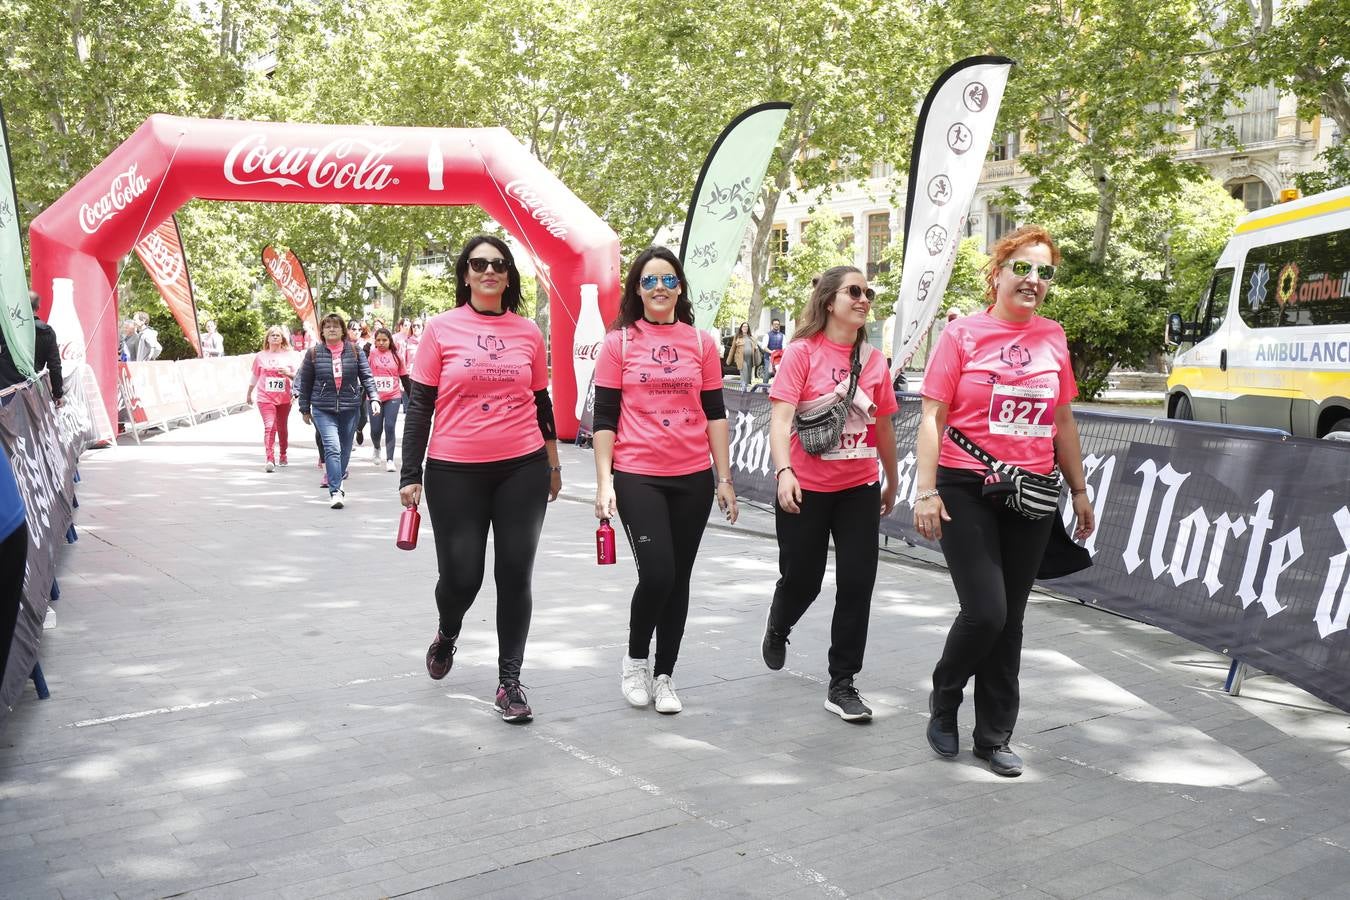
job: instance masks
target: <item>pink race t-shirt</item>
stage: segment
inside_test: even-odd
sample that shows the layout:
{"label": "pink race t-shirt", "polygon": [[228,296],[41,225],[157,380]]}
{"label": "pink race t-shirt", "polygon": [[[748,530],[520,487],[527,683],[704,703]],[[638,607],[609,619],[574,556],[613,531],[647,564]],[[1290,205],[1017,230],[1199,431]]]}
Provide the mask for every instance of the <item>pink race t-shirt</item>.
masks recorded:
{"label": "pink race t-shirt", "polygon": [[499,315],[482,315],[468,303],[433,317],[426,324],[410,376],[412,380],[438,389],[428,451],[429,458],[455,462],[487,462],[524,456],[540,449],[544,442],[537,418],[533,392],[547,388],[548,376],[543,337],[534,322],[509,312]]}
{"label": "pink race t-shirt", "polygon": [[[878,418],[884,419],[882,427],[891,427],[889,418],[898,408],[883,354],[873,349],[863,365],[853,406],[850,410],[838,446],[818,456],[805,453],[794,430],[790,438],[790,463],[801,488],[812,491],[835,492],[879,481],[876,431]],[[851,366],[852,344],[838,344],[828,340],[823,333],[804,339],[794,339],[786,346],[770,392],[770,399],[784,401],[799,407],[835,390],[839,384],[847,387]],[[868,413],[861,408],[871,405],[875,407]]]}
{"label": "pink race t-shirt", "polygon": [[382,351],[373,347],[368,357],[369,367],[376,386],[378,399],[382,402],[394,399],[401,395],[402,387],[399,376],[404,370],[400,360],[393,349]]}
{"label": "pink race t-shirt", "polygon": [[330,352],[331,357],[332,375],[334,381],[335,389],[340,391],[343,378],[343,365],[342,360],[344,349],[344,343],[333,344],[328,342],[327,347]]}
{"label": "pink race t-shirt", "polygon": [[595,367],[596,386],[621,389],[622,397],[614,449],[614,470],[643,475],[685,475],[705,470],[711,465],[706,416],[701,405],[701,391],[722,389],[718,345],[706,335],[701,336],[694,327],[683,323],[659,325],[644,321],[629,327],[625,353],[622,328],[606,335]]}
{"label": "pink race t-shirt", "polygon": [[282,351],[262,351],[255,355],[252,365],[252,375],[257,394],[258,401],[279,405],[285,405],[291,403],[292,374],[297,368],[297,354],[290,350]]}
{"label": "pink race t-shirt", "polygon": [[[1055,409],[1073,400],[1078,394],[1063,328],[1055,321],[1037,315],[1024,323],[1002,321],[986,311],[953,321],[942,331],[923,378],[922,395],[949,405],[947,421],[995,458],[1045,475],[1054,466]],[[982,470],[986,467],[960,448],[944,433],[938,463],[945,467]]]}

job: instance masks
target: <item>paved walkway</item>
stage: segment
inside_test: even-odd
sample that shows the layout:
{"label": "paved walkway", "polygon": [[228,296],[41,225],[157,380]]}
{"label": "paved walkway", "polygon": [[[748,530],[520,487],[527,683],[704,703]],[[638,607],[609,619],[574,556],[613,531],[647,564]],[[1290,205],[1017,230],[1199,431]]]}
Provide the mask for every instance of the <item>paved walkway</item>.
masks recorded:
{"label": "paved walkway", "polygon": [[0,727],[0,896],[15,897],[729,897],[1344,897],[1350,878],[1350,754],[1346,716],[1269,677],[1252,678],[1240,700],[1221,693],[1225,659],[1159,631],[1057,599],[1034,597],[1027,618],[1022,718],[1014,743],[1029,765],[1022,779],[998,779],[969,755],[938,760],[924,742],[926,680],[955,609],[944,571],[884,554],[862,687],[878,714],[870,726],[847,725],[822,709],[829,601],[819,603],[793,635],[787,670],[769,673],[759,659],[759,638],[777,562],[766,513],[751,510],[743,527],[710,529],[705,539],[677,683],[687,711],[671,718],[626,707],[617,683],[634,572],[626,546],[612,570],[594,567],[589,453],[566,448],[566,496],[550,509],[535,579],[537,604],[524,677],[538,718],[531,726],[507,727],[490,710],[495,672],[492,587],[486,587],[468,621],[453,673],[442,683],[427,679],[421,660],[434,628],[434,557],[428,536],[414,554],[395,550],[395,476],[354,461],[351,505],[333,512],[321,501],[314,451],[302,427],[290,468],[264,475],[251,412],[85,456],[77,544],[64,551],[56,626],[46,633],[42,660],[54,696],[40,703],[30,691]]}

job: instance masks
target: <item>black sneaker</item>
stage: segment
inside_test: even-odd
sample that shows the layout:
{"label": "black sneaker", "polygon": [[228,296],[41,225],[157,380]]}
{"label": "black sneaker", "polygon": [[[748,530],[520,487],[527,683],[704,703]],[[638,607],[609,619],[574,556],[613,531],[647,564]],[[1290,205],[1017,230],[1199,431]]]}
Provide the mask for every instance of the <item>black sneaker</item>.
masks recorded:
{"label": "black sneaker", "polygon": [[971,749],[976,757],[989,762],[990,769],[996,774],[1005,777],[1016,777],[1021,775],[1023,771],[1023,761],[1016,753],[1011,750],[1007,742],[999,746],[990,748],[976,746]]}
{"label": "black sneaker", "polygon": [[825,704],[826,709],[838,715],[845,721],[870,721],[873,712],[862,700],[850,677],[830,685]]}
{"label": "black sneaker", "polygon": [[496,693],[495,706],[500,711],[503,721],[510,723],[526,723],[532,720],[532,712],[521,684],[516,679],[503,679],[500,683]]}
{"label": "black sneaker", "polygon": [[939,714],[934,711],[934,694],[930,692],[929,699],[930,720],[927,727],[927,740],[933,750],[941,756],[948,758],[956,757],[959,752],[959,738],[956,713],[952,711]]}
{"label": "black sneaker", "polygon": [[762,642],[762,657],[767,667],[772,670],[780,670],[785,666],[786,647],[789,642],[788,637],[790,630],[780,630],[772,626],[771,621],[766,618],[766,627]]}
{"label": "black sneaker", "polygon": [[364,445],[364,436],[362,430],[358,429],[355,433],[355,440],[357,445]]}
{"label": "black sneaker", "polygon": [[429,676],[436,681],[442,679],[450,672],[453,662],[453,657],[456,651],[455,641],[457,636],[447,638],[439,628],[435,639],[430,646],[426,655],[426,665]]}

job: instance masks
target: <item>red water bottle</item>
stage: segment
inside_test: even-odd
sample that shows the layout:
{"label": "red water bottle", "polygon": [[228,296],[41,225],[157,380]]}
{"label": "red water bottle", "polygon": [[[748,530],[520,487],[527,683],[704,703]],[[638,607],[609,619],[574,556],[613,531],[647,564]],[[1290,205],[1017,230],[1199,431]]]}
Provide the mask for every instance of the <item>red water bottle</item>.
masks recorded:
{"label": "red water bottle", "polygon": [[596,533],[597,564],[602,565],[611,565],[616,563],[615,532],[607,517],[601,521]]}
{"label": "red water bottle", "polygon": [[412,550],[416,548],[418,540],[418,534],[421,517],[416,504],[406,507],[400,518],[397,534],[396,545],[400,550]]}

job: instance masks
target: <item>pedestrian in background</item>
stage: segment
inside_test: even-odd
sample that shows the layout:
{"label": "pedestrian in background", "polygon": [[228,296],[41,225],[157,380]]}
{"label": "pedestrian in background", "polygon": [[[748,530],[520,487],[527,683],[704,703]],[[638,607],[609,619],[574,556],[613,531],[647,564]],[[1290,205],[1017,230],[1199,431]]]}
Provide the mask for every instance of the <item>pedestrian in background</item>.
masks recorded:
{"label": "pedestrian in background", "polygon": [[344,478],[349,463],[359,410],[363,397],[372,400],[372,411],[380,412],[374,384],[366,358],[352,342],[344,340],[346,328],[341,316],[331,312],[320,321],[321,343],[305,354],[297,378],[298,403],[305,422],[315,424],[322,439],[330,506],[339,510],[345,505],[346,495]]}
{"label": "pedestrian in background", "polygon": [[741,391],[747,391],[753,383],[754,375],[761,361],[762,353],[747,323],[743,321],[732,339],[727,351],[726,362],[736,368],[740,375]]}
{"label": "pedestrian in background", "polygon": [[201,342],[202,354],[204,358],[216,358],[224,356],[223,337],[217,332],[217,323],[213,320],[208,320],[206,324],[206,333],[201,336]]}
{"label": "pedestrian in background", "polygon": [[252,405],[256,388],[258,409],[263,422],[263,440],[265,455],[265,471],[271,473],[277,465],[288,466],[288,420],[292,405],[292,390],[296,369],[296,354],[288,345],[285,332],[279,324],[267,328],[261,350],[254,357],[245,402]]}
{"label": "pedestrian in background", "polygon": [[483,583],[489,527],[494,543],[499,676],[495,704],[505,722],[524,723],[533,718],[520,678],[531,617],[533,568],[547,503],[556,498],[562,486],[544,340],[536,324],[516,313],[521,301],[520,276],[508,246],[498,238],[481,234],[469,240],[455,264],[456,307],[431,319],[416,356],[405,418],[400,496],[405,507],[422,501],[425,457],[425,494],[434,534],[439,575],[435,593],[440,625],[425,657],[429,676],[441,680],[450,672],[463,621]]}
{"label": "pedestrian in background", "polygon": [[924,375],[922,410],[918,434],[914,523],[920,536],[939,541],[961,605],[933,674],[927,740],[937,754],[952,758],[959,753],[957,716],[967,681],[975,678],[973,752],[1000,776],[1020,776],[1024,761],[1009,747],[1020,706],[1019,671],[1026,603],[1058,517],[1058,508],[1046,510],[1036,519],[1008,504],[1008,493],[988,465],[961,444],[968,444],[1003,463],[1069,481],[1079,540],[1089,537],[1096,522],[1087,494],[1079,440],[1070,402],[1078,393],[1063,327],[1037,314],[1055,274],[1060,254],[1047,230],[1030,224],[1014,230],[994,244],[986,278],[986,295],[992,304],[983,312],[952,320],[944,327]]}
{"label": "pedestrian in background", "polygon": [[[898,408],[883,357],[868,345],[866,325],[874,295],[861,271],[848,265],[828,269],[817,280],[771,388],[770,446],[777,482],[775,517],[780,573],[766,624],[761,653],[768,668],[778,670],[785,664],[788,635],[821,591],[831,537],[834,541],[836,593],[828,658],[830,680],[824,707],[847,721],[866,721],[873,715],[853,683],[863,663],[878,556],[877,534],[881,517],[893,509],[897,487],[897,464],[892,417]],[[835,445],[814,456],[804,449],[793,424],[799,411],[809,411],[842,398],[850,401],[842,433]]]}
{"label": "pedestrian in background", "polygon": [[[621,663],[621,691],[629,704],[642,708],[653,702],[658,713],[674,714],[684,708],[671,681],[688,614],[691,575],[714,495],[729,522],[738,517],[729,459],[729,433],[723,396],[718,347],[697,329],[679,259],[666,247],[652,247],[637,256],[626,278],[617,318],[604,340],[596,366],[593,446],[597,476],[596,516],[611,519],[617,508],[638,568],[638,582],[631,599],[628,649]],[[647,666],[653,634],[657,637],[655,666]]]}
{"label": "pedestrian in background", "polygon": [[380,405],[380,412],[371,416],[372,462],[377,466],[381,464],[381,441],[383,436],[385,471],[394,472],[396,426],[402,403],[402,377],[405,373],[403,363],[394,349],[392,333],[387,329],[381,326],[375,331],[373,346],[368,358]]}

